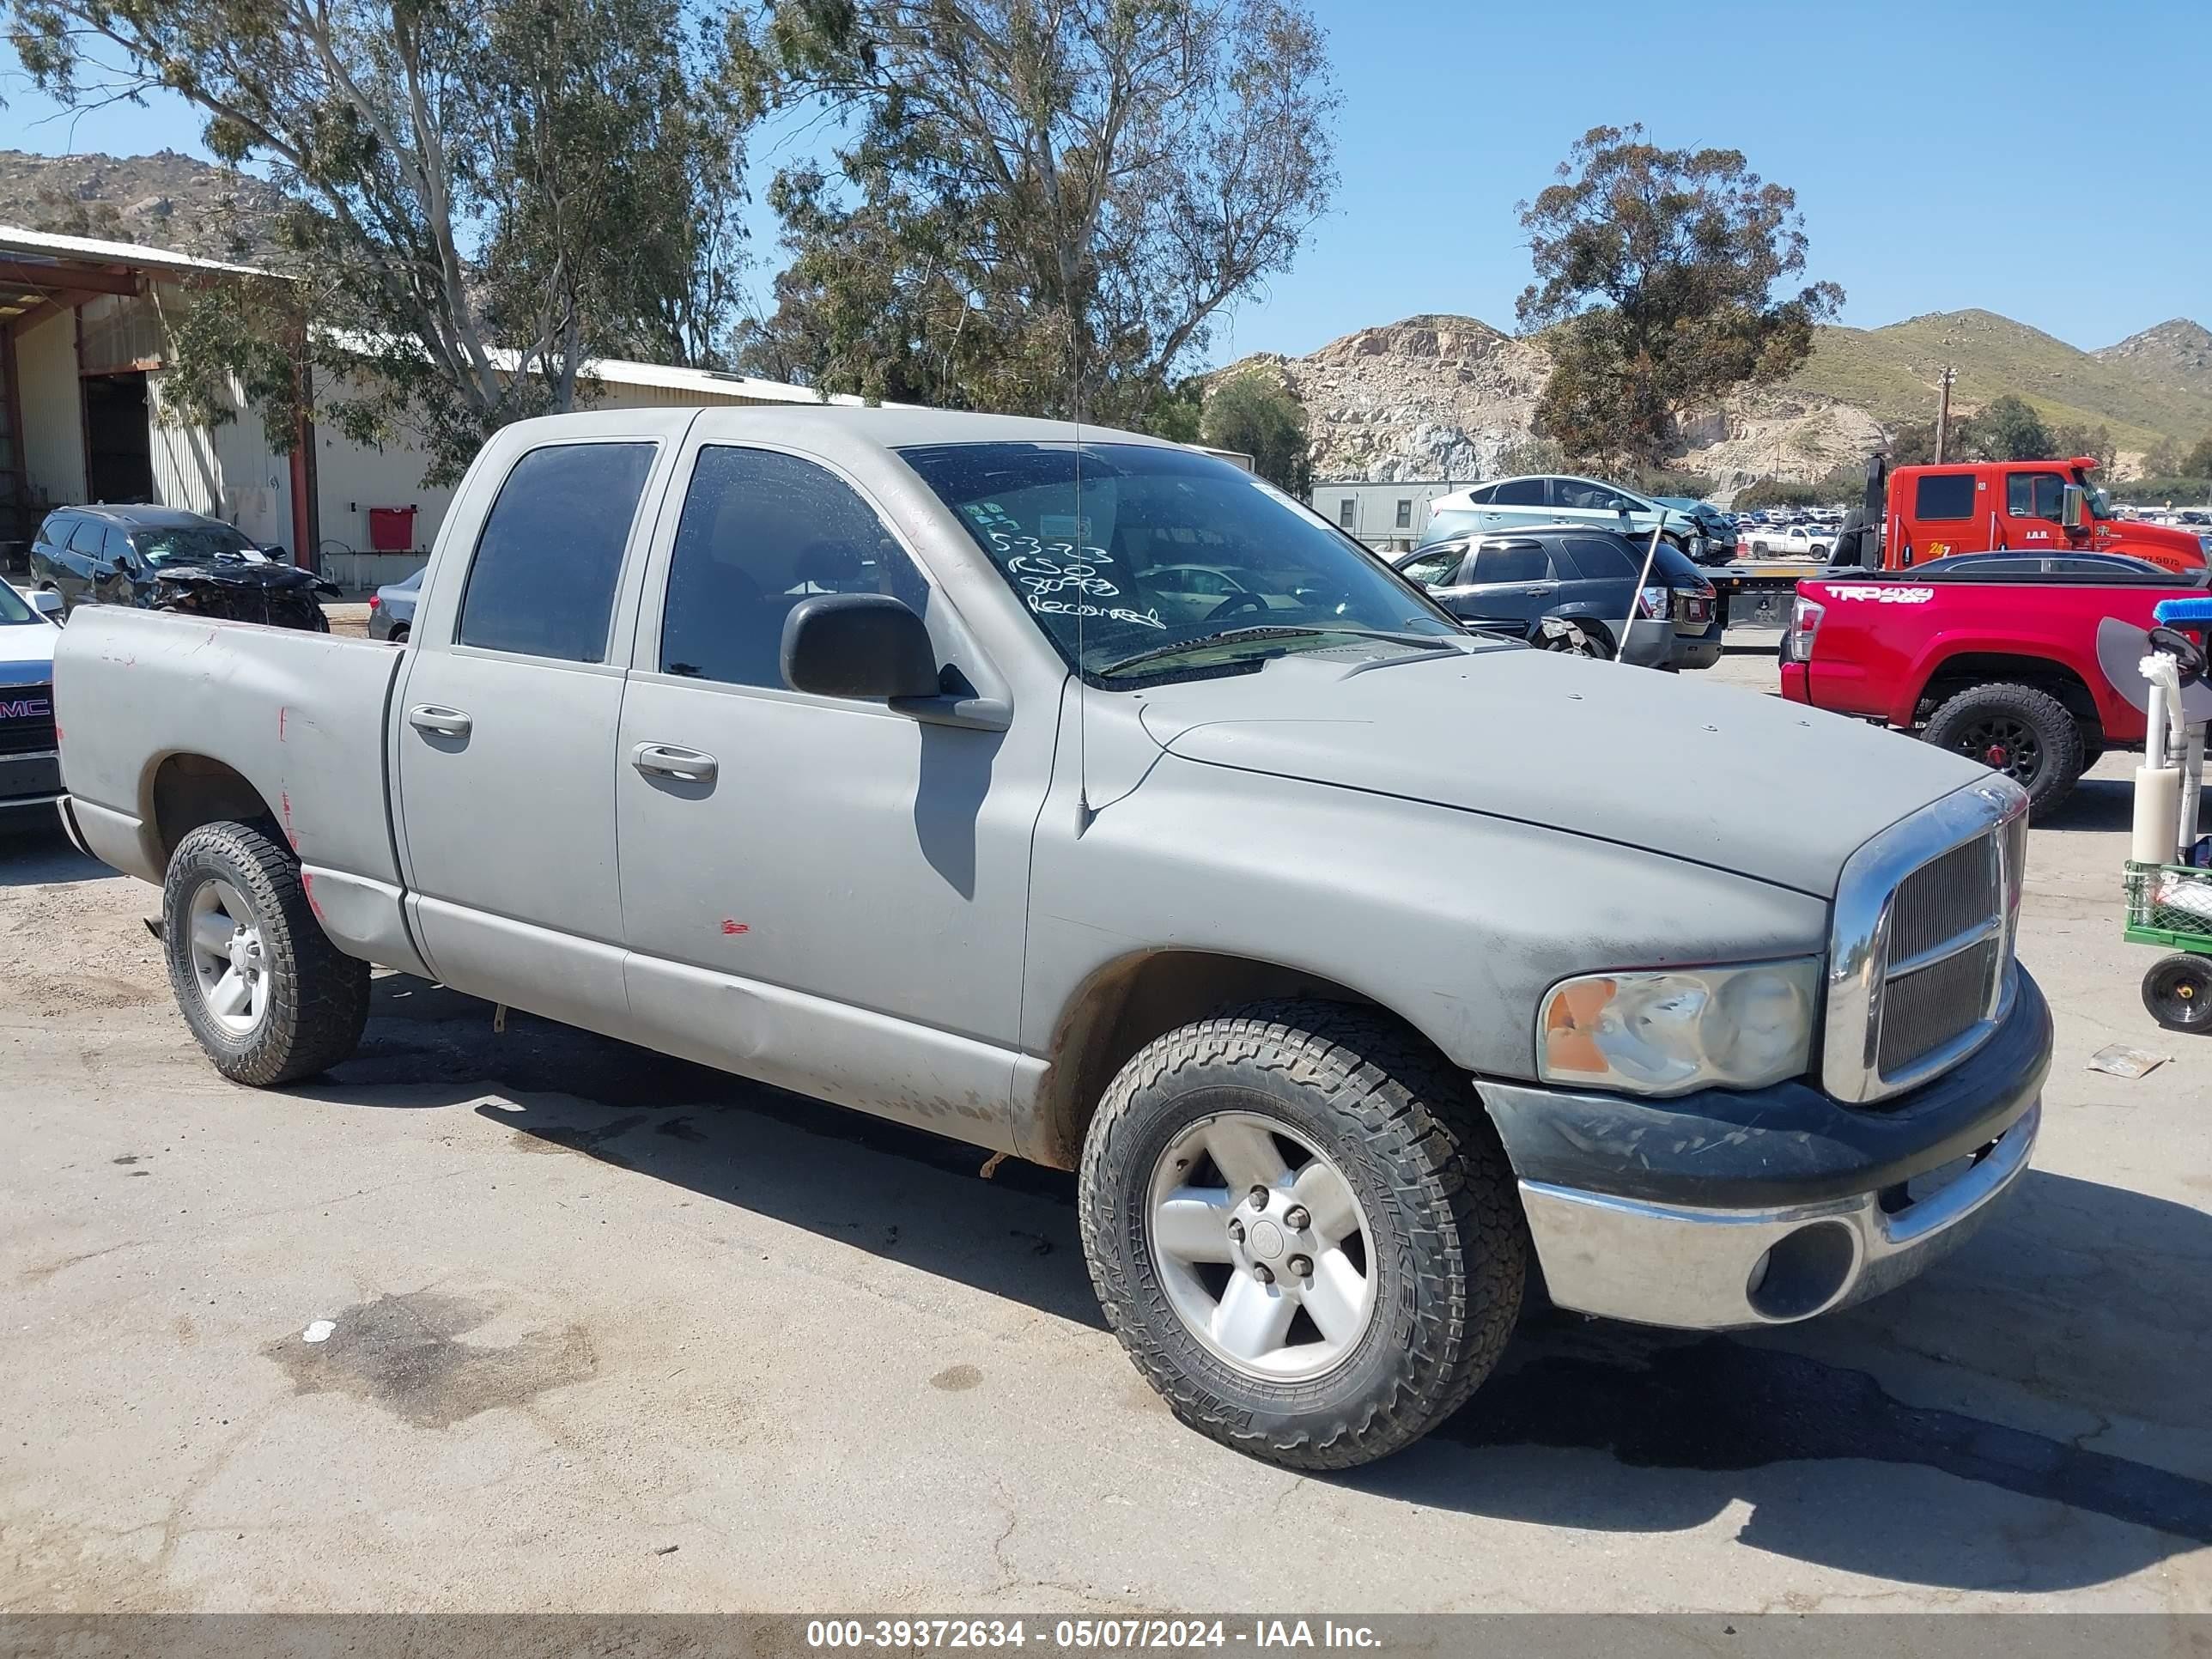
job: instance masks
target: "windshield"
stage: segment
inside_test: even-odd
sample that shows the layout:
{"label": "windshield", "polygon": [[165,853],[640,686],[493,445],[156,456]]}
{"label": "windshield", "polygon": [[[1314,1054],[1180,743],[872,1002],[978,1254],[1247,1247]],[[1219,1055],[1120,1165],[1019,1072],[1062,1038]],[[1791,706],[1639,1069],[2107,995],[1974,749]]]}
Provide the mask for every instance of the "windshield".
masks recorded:
{"label": "windshield", "polygon": [[1212,666],[1339,642],[1345,634],[1404,636],[1417,643],[1458,635],[1458,624],[1360,546],[1263,481],[1236,467],[1182,448],[1139,445],[992,443],[903,448],[899,455],[956,514],[1069,664],[1094,677],[1145,666],[1158,672],[1188,644]]}
{"label": "windshield", "polygon": [[0,625],[27,623],[38,620],[37,613],[17,592],[14,587],[3,580],[0,580]]}
{"label": "windshield", "polygon": [[2085,474],[2077,469],[2073,474],[2073,481],[2085,489],[2084,507],[2087,517],[2092,520],[2112,519],[2113,514],[2109,496],[2102,488],[2089,483]]}
{"label": "windshield", "polygon": [[148,526],[136,529],[131,535],[136,550],[148,563],[156,566],[202,562],[229,557],[259,556],[248,538],[228,526],[212,524],[205,526]]}

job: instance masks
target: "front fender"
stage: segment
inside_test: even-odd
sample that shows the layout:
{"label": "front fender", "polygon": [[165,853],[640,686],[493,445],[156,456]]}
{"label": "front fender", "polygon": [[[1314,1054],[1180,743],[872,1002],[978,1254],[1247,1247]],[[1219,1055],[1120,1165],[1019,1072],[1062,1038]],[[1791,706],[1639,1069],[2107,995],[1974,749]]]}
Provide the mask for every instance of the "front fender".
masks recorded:
{"label": "front fender", "polygon": [[[1827,903],[1805,894],[1627,844],[1551,829],[1497,816],[1192,761],[1169,754],[1137,787],[1084,824],[1047,805],[1035,843],[1021,1031],[1023,1050],[1049,1060],[1085,990],[1120,959],[1156,950],[1202,951],[1273,964],[1343,986],[1407,1020],[1462,1071],[1507,1078],[1534,1078],[1535,1017],[1543,994],[1563,976],[1600,969],[1776,958],[1825,949]],[[1632,836],[1637,807],[1626,801],[1620,823]],[[1591,758],[1592,787],[1601,787],[1601,761]]]}

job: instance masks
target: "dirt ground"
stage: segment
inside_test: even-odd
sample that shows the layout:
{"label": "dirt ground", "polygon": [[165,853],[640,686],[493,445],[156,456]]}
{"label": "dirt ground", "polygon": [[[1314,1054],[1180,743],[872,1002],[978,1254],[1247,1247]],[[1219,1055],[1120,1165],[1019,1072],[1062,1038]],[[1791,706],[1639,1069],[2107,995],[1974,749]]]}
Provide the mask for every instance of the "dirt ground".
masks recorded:
{"label": "dirt ground", "polygon": [[[206,1066],[176,1016],[146,915],[155,893],[82,860],[44,828],[0,837],[0,1609],[1462,1610],[2211,1609],[2212,1043],[2159,1033],[2137,1000],[2149,952],[2120,942],[2116,887],[2129,805],[2126,757],[2113,757],[2033,841],[2021,954],[2051,995],[2059,1033],[2036,1168],[2003,1214],[1927,1278],[1860,1310],[1774,1334],[1698,1339],[1558,1316],[1534,1324],[1468,1408],[1432,1439],[1377,1468],[1330,1480],[1283,1474],[1218,1448],[1175,1425],[1103,1331],[1079,1258],[1070,1181],[913,1133],[537,1021],[399,977],[381,978],[360,1055],[316,1085],[270,1094],[231,1087]],[[2115,1042],[2173,1057],[2135,1081],[2087,1069]],[[1771,656],[1746,652],[1715,672],[1755,691],[1771,683]]]}

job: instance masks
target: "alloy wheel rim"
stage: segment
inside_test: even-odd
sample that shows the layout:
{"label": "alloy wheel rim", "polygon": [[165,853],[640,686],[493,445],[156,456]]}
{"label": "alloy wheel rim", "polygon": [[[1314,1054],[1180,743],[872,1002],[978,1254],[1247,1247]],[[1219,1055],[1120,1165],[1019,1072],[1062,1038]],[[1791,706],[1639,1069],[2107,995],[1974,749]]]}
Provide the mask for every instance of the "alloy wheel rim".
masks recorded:
{"label": "alloy wheel rim", "polygon": [[2021,722],[2007,719],[1990,719],[1974,723],[1961,736],[1957,745],[1959,751],[2025,786],[2032,783],[2040,773],[2043,761],[2042,745],[2032,729]]}
{"label": "alloy wheel rim", "polygon": [[220,878],[210,878],[194,892],[187,911],[188,948],[193,975],[206,1013],[226,1034],[236,1037],[251,1036],[267,1015],[270,979],[267,954],[258,918],[238,890]]}
{"label": "alloy wheel rim", "polygon": [[1249,1377],[1278,1382],[1305,1381],[1335,1369],[1358,1348],[1375,1317],[1377,1255],[1368,1216],[1340,1168],[1313,1143],[1270,1118],[1234,1110],[1203,1118],[1183,1128],[1164,1151],[1154,1170],[1146,1214],[1147,1241],[1167,1298],[1187,1330],[1217,1358]]}

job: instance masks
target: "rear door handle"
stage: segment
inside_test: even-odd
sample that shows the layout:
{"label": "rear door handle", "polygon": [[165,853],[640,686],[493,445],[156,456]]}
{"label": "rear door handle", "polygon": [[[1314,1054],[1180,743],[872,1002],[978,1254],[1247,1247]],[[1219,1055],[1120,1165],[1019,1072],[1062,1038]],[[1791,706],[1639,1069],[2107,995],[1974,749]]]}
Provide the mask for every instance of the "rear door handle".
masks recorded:
{"label": "rear door handle", "polygon": [[649,743],[638,744],[633,751],[632,763],[641,773],[701,782],[713,782],[718,773],[718,762],[710,755],[675,745]]}
{"label": "rear door handle", "polygon": [[460,711],[435,705],[420,705],[409,709],[407,716],[409,723],[419,731],[447,738],[465,738],[472,729],[472,717]]}

